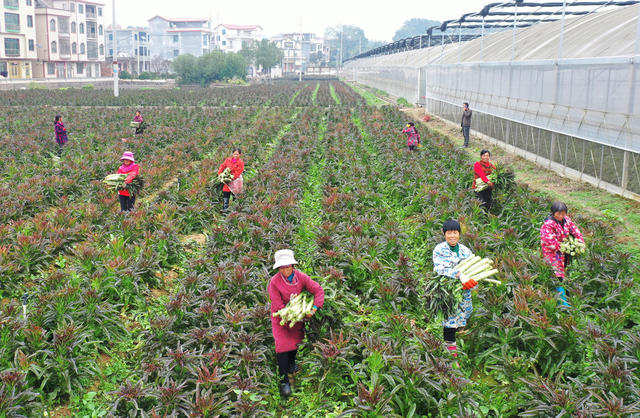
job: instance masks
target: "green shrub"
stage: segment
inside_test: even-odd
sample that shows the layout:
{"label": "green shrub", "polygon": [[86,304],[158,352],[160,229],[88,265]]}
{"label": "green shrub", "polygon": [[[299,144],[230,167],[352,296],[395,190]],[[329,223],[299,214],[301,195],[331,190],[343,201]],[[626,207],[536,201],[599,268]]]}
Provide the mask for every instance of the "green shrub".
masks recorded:
{"label": "green shrub", "polygon": [[88,89],[86,90],[94,89],[94,85],[92,84],[87,84],[82,86],[83,89]]}
{"label": "green shrub", "polygon": [[42,90],[46,89],[46,86],[42,84],[40,84],[36,82],[30,82],[28,86],[29,89],[32,90]]}
{"label": "green shrub", "polygon": [[134,78],[132,74],[126,71],[121,71],[119,75],[119,78],[122,79],[132,79]]}

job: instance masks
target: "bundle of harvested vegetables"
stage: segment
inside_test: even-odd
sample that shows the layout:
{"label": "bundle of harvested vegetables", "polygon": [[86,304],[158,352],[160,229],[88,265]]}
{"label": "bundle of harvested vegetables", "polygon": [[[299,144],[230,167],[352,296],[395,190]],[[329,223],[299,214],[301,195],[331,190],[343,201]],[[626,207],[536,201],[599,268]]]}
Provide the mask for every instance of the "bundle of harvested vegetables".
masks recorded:
{"label": "bundle of harvested vegetables", "polygon": [[308,314],[312,313],[314,298],[309,292],[303,292],[292,297],[286,307],[273,314],[274,317],[278,315],[281,319],[280,325],[284,327],[288,322],[290,329],[297,323],[303,320]]}
{"label": "bundle of harvested vegetables", "polygon": [[572,256],[581,255],[586,252],[586,247],[585,243],[571,235],[561,242],[560,247],[560,251],[563,253],[568,254]]}
{"label": "bundle of harvested vegetables", "polygon": [[[482,191],[489,187],[489,184],[480,179],[476,179],[476,186],[475,190],[478,192]],[[493,171],[492,173],[487,176],[488,180],[493,183],[497,183],[498,175],[497,171]]]}
{"label": "bundle of harvested vegetables", "polygon": [[141,175],[137,175],[130,183],[124,184],[124,180],[127,178],[127,174],[111,174],[107,175],[103,181],[106,185],[116,191],[125,190],[129,191],[130,194],[135,196],[139,194],[140,190],[144,187],[144,179]]}
{"label": "bundle of harvested vegetables", "polygon": [[[434,312],[442,312],[445,318],[449,317],[455,313],[459,308],[464,296],[462,285],[459,279],[439,275],[433,279],[427,282],[425,290],[427,309]],[[457,266],[456,269],[470,278],[476,281],[486,281],[496,284],[501,284],[500,281],[488,279],[499,271],[492,268],[492,261],[487,258],[482,258],[478,256],[473,256],[461,261]]]}
{"label": "bundle of harvested vegetables", "polygon": [[223,172],[218,175],[218,183],[222,183],[227,184],[232,181],[234,180],[234,179],[233,175],[228,167],[223,171]]}

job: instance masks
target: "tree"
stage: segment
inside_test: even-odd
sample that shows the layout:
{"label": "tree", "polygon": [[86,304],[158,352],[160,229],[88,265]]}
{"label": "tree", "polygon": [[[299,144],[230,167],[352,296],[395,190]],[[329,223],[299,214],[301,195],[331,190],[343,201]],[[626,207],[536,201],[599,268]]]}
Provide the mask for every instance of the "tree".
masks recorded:
{"label": "tree", "polygon": [[150,63],[151,72],[164,74],[168,73],[171,68],[171,62],[162,58],[161,56],[157,55],[153,57]]}
{"label": "tree", "polygon": [[255,53],[255,62],[257,66],[262,67],[263,71],[264,71],[270,74],[271,70],[275,66],[280,63],[283,57],[283,51],[278,48],[275,43],[272,42],[267,39],[262,39],[260,43],[257,46]]}
{"label": "tree", "polygon": [[412,18],[412,19],[405,21],[402,27],[399,28],[395,33],[393,37],[393,41],[396,41],[407,38],[423,34],[427,34],[426,33],[427,28],[434,26],[440,26],[441,22],[433,20],[424,19],[420,18]]}
{"label": "tree", "polygon": [[173,63],[173,69],[177,73],[180,83],[185,84],[198,84],[205,86],[214,81],[224,80],[236,77],[245,79],[247,72],[247,61],[242,55],[235,53],[227,53],[220,51],[214,51],[197,58],[189,54],[179,56],[174,59]]}
{"label": "tree", "polygon": [[329,61],[330,65],[334,66],[339,64],[340,56],[340,50],[342,44],[342,62],[349,58],[371,49],[377,46],[384,44],[384,42],[368,40],[364,34],[364,30],[358,27],[349,25],[327,27],[325,33],[325,38],[329,39],[330,49],[330,54]]}

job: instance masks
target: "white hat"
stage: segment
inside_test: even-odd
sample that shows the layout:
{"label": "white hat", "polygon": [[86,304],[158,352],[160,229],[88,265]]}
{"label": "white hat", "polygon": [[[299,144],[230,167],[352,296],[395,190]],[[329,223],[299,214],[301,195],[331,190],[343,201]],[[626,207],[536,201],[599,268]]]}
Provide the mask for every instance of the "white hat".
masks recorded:
{"label": "white hat", "polygon": [[294,258],[294,254],[292,250],[288,249],[283,249],[275,252],[274,256],[275,260],[275,264],[274,264],[273,268],[276,269],[283,266],[293,265],[298,263]]}

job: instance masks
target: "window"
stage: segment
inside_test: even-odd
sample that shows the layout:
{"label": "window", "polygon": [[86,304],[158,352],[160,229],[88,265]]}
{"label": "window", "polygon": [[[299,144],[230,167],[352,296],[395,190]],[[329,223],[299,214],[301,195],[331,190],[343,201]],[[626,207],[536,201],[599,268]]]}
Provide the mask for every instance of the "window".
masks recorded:
{"label": "window", "polygon": [[176,57],[179,55],[179,50],[175,49],[173,52],[173,56]]}
{"label": "window", "polygon": [[35,47],[34,40],[30,39],[28,41],[28,47],[29,51],[34,51],[35,49]]}
{"label": "window", "polygon": [[226,29],[222,29],[221,33],[223,34],[221,35],[226,35]]}
{"label": "window", "polygon": [[102,16],[102,8],[98,8],[98,16]]}
{"label": "window", "polygon": [[80,43],[80,54],[85,54],[85,45],[84,43]]}
{"label": "window", "polygon": [[98,35],[102,36],[103,34],[103,27],[101,24],[98,29]]}
{"label": "window", "polygon": [[87,44],[87,58],[91,59],[98,58],[98,46],[97,42],[93,41],[88,41]]}
{"label": "window", "polygon": [[60,55],[67,56],[71,55],[70,54],[70,46],[69,39],[65,39],[61,38],[60,40],[59,38],[59,49]]}
{"label": "window", "polygon": [[208,45],[208,35],[203,35],[203,45],[206,45],[204,46]]}
{"label": "window", "polygon": [[7,63],[5,62],[0,62],[0,76],[3,77],[8,77]]}
{"label": "window", "polygon": [[50,22],[50,30],[51,32],[55,32],[56,30],[56,23],[55,19],[51,19]]}
{"label": "window", "polygon": [[52,41],[51,44],[51,52],[53,53],[57,53],[57,43],[56,41]]}
{"label": "window", "polygon": [[4,40],[5,54],[7,56],[19,56],[20,54],[19,39],[13,38],[5,38]]}
{"label": "window", "polygon": [[105,45],[101,44],[99,46],[99,55],[104,55],[104,46]]}
{"label": "window", "polygon": [[14,9],[18,9],[19,7],[19,0],[4,0],[4,7],[7,8]]}
{"label": "window", "polygon": [[77,43],[75,42],[73,42],[71,48],[71,50],[73,54],[77,54]]}
{"label": "window", "polygon": [[84,63],[82,63],[78,62],[77,65],[76,71],[78,74],[82,74],[84,71]]}
{"label": "window", "polygon": [[232,41],[229,41],[229,48],[233,48],[233,44]]}
{"label": "window", "polygon": [[138,39],[138,35],[136,34],[134,34],[134,40],[137,41]]}
{"label": "window", "polygon": [[80,34],[84,34],[85,32],[84,27],[84,23],[80,23],[79,26],[79,32]]}
{"label": "window", "polygon": [[222,45],[225,46],[226,46],[226,41],[222,41]]}
{"label": "window", "polygon": [[19,14],[13,13],[5,13],[5,28],[7,32],[20,32]]}
{"label": "window", "polygon": [[31,77],[31,67],[30,63],[24,63],[23,66],[26,79]]}
{"label": "window", "polygon": [[176,43],[179,41],[179,36],[177,35],[173,35],[173,42]]}
{"label": "window", "polygon": [[19,64],[15,63],[10,63],[10,74],[12,77],[13,78],[18,78],[20,77]]}
{"label": "window", "polygon": [[32,28],[33,28],[33,16],[31,15],[27,15],[27,27]]}
{"label": "window", "polygon": [[111,33],[109,34],[108,35],[108,40],[112,41],[113,39],[113,34]]}
{"label": "window", "polygon": [[83,12],[83,6],[82,4],[78,4],[78,13],[82,14]]}
{"label": "window", "polygon": [[68,34],[69,32],[69,19],[70,18],[62,16],[58,17],[58,32],[62,34]]}
{"label": "window", "polygon": [[71,33],[76,33],[76,24],[77,23],[73,22],[71,24]]}
{"label": "window", "polygon": [[70,10],[71,12],[75,12],[75,3],[70,3]]}
{"label": "window", "polygon": [[50,62],[48,63],[47,64],[47,74],[50,75],[55,75],[55,64]]}
{"label": "window", "polygon": [[113,49],[109,49],[109,56],[113,57]]}

